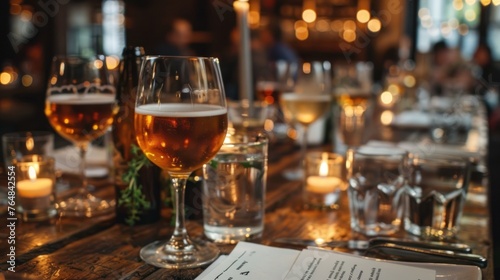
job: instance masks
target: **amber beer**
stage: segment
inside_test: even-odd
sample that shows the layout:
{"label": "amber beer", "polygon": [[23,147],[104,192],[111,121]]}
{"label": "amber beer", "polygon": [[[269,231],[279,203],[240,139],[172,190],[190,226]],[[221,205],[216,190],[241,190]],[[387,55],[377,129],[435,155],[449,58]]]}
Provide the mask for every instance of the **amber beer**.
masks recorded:
{"label": "amber beer", "polygon": [[104,134],[113,121],[113,116],[116,109],[114,94],[60,94],[58,95],[50,95],[46,101],[45,113],[50,123],[57,131],[60,135],[74,142],[88,142],[93,140]]}
{"label": "amber beer", "polygon": [[161,168],[170,172],[187,173],[200,168],[218,152],[224,141],[227,129],[227,109],[223,107],[203,104],[153,104],[146,104],[135,108],[135,129],[139,146],[149,159]]}
{"label": "amber beer", "polygon": [[281,93],[279,84],[275,82],[271,82],[262,81],[258,82],[256,88],[257,92],[257,96],[260,100],[264,101],[268,104],[278,104],[279,102]]}

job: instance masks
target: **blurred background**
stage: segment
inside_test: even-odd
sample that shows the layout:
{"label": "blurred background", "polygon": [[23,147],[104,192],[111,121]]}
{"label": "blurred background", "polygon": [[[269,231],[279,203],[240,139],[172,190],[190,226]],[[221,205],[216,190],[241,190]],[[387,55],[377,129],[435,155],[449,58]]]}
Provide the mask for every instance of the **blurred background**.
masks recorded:
{"label": "blurred background", "polygon": [[[74,0],[7,0],[0,3],[0,102],[0,134],[16,130],[51,129],[43,113],[43,103],[47,78],[51,57],[58,54],[72,54],[87,55],[102,53],[108,56],[108,67],[116,72],[123,46],[140,44],[150,54],[219,56],[225,76],[226,88],[230,98],[234,76],[238,45],[237,19],[232,0],[186,0],[182,1],[94,0],[90,1]],[[384,0],[250,0],[249,18],[254,65],[259,65],[259,58],[270,60],[282,59],[329,60],[335,65],[369,60],[374,64],[373,81],[382,81],[392,65],[405,61],[414,62],[415,77],[425,79],[433,65],[433,49],[441,44],[458,53],[456,59],[473,62],[476,50],[483,45],[490,47],[491,55],[483,59],[494,63],[500,59],[500,48],[494,47],[495,38],[500,36],[500,0],[408,1]]]}

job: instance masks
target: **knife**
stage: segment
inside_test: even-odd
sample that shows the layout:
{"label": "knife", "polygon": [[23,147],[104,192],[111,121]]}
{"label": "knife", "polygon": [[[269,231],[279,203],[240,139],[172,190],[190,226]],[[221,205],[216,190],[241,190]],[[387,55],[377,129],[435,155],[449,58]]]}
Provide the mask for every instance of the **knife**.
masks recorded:
{"label": "knife", "polygon": [[462,253],[451,251],[418,248],[399,245],[391,243],[387,243],[383,244],[379,244],[369,247],[363,255],[398,261],[423,262],[456,264],[461,265],[474,265],[483,268],[487,267],[487,259],[484,257],[479,255],[467,253]]}
{"label": "knife", "polygon": [[452,243],[437,241],[420,241],[405,239],[386,237],[377,237],[366,240],[338,240],[326,241],[320,238],[316,239],[286,238],[278,238],[273,241],[277,243],[304,246],[329,247],[341,247],[356,250],[366,250],[370,247],[382,244],[390,243],[407,247],[426,249],[432,249],[457,252],[462,253],[471,253],[472,249],[467,244],[457,243]]}

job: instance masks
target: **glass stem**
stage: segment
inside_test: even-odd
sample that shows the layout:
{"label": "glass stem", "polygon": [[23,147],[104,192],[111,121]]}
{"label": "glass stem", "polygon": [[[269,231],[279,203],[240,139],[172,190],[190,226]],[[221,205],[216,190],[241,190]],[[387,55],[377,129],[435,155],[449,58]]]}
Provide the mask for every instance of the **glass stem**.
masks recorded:
{"label": "glass stem", "polygon": [[175,228],[170,240],[169,244],[179,250],[190,244],[185,226],[185,192],[187,180],[188,176],[182,177],[176,177],[172,176],[172,186],[174,189],[174,201],[175,223]]}
{"label": "glass stem", "polygon": [[300,164],[300,170],[304,170],[305,165],[305,161],[307,149],[308,139],[308,128],[307,124],[302,126],[303,130],[303,136],[301,146],[300,157],[301,155]]}
{"label": "glass stem", "polygon": [[86,155],[88,148],[88,143],[78,144],[80,159],[79,170],[81,181],[81,187],[79,191],[81,195],[86,195],[88,192],[88,185],[87,178],[85,173],[86,169]]}

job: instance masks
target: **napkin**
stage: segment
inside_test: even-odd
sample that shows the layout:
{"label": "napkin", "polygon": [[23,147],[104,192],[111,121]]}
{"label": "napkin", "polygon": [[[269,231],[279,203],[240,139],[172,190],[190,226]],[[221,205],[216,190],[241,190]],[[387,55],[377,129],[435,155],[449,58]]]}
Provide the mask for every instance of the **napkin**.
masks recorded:
{"label": "napkin", "polygon": [[428,113],[420,111],[414,110],[409,111],[404,111],[396,115],[392,121],[391,125],[400,127],[419,128],[427,128],[431,126],[432,122],[432,116]]}

